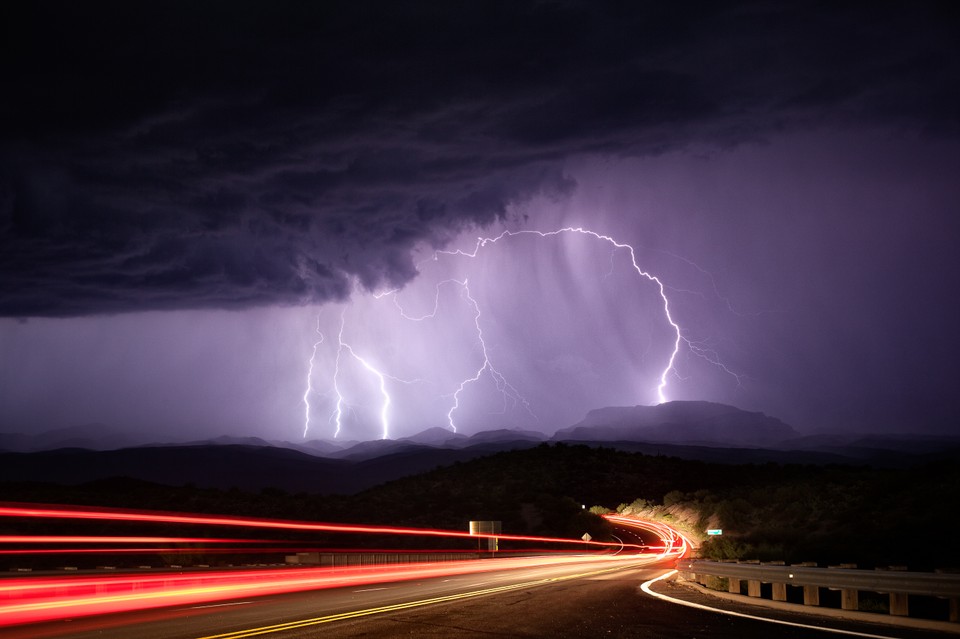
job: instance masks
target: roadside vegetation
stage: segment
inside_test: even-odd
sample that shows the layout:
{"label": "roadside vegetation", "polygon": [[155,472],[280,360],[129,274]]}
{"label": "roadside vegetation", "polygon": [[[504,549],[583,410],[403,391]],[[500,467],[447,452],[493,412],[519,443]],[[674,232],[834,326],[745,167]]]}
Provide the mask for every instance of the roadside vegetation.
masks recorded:
{"label": "roadside vegetation", "polygon": [[[622,514],[657,520],[675,526],[700,543],[699,556],[712,559],[782,560],[790,564],[808,560],[824,564],[855,563],[864,568],[903,564],[911,569],[960,568],[960,554],[950,539],[952,521],[956,520],[955,504],[960,503],[960,469],[954,462],[940,462],[912,469],[882,470],[863,467],[803,467],[803,473],[786,472],[785,478],[712,489],[703,488],[693,491],[670,490],[658,503],[641,499],[615,508]],[[722,535],[706,536],[707,529],[722,529]]]}
{"label": "roadside vegetation", "polygon": [[[76,504],[287,519],[399,525],[466,530],[469,520],[502,520],[504,533],[579,538],[586,532],[597,540],[610,539],[610,528],[598,515],[611,511],[668,522],[702,543],[699,553],[708,558],[857,563],[864,567],[906,564],[910,569],[960,568],[960,553],[948,539],[960,494],[960,464],[950,460],[898,470],[843,466],[716,464],[576,445],[544,444],[534,448],[500,453],[393,481],[354,495],[293,494],[272,488],[254,492],[182,486],[172,487],[120,478],[77,486],[46,484],[1,484],[2,501]],[[423,547],[423,539],[312,534],[306,542],[324,547],[377,548]],[[0,520],[0,534],[52,534],[64,524]],[[104,523],[86,522],[82,532],[89,534],[117,534]],[[463,540],[429,540],[436,547],[458,548]],[[723,529],[723,536],[706,538],[707,528]],[[227,558],[199,556],[192,561],[216,562]]]}

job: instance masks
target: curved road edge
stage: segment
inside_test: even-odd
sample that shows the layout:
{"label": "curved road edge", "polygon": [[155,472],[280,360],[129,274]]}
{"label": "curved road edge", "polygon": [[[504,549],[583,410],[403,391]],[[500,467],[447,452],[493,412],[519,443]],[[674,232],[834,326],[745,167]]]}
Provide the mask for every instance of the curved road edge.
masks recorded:
{"label": "curved road edge", "polygon": [[[878,617],[876,613],[863,613],[825,609],[812,610],[808,607],[793,604],[760,600],[743,601],[741,597],[714,591],[677,579],[677,584],[714,599],[743,606],[768,609],[778,611],[831,619],[852,623],[864,623],[949,633],[960,634],[960,625],[932,620]],[[672,570],[641,584],[640,589],[649,596],[674,604],[736,617],[848,636],[862,637],[870,639],[897,639],[891,635],[879,634],[814,625],[746,613],[707,605],[674,597],[655,591],[652,585],[678,576],[678,570]]]}

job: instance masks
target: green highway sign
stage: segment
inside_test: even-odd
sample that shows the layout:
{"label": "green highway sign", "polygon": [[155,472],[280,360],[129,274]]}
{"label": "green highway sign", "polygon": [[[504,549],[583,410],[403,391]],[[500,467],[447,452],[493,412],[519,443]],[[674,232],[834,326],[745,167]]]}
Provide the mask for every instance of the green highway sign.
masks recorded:
{"label": "green highway sign", "polygon": [[709,535],[714,536],[722,535],[722,529],[709,529],[706,531],[708,536]]}

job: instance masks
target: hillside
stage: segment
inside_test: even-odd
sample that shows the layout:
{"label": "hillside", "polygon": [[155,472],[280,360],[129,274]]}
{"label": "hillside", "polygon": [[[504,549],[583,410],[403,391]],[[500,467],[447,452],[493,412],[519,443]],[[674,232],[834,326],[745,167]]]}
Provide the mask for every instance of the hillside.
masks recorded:
{"label": "hillside", "polygon": [[[858,466],[779,464],[718,464],[560,443],[492,454],[399,479],[347,496],[292,494],[275,488],[258,492],[183,486],[177,488],[128,479],[114,479],[73,486],[44,483],[7,483],[0,486],[6,500],[172,510],[312,520],[412,525],[435,528],[465,529],[469,519],[501,519],[505,532],[579,537],[585,532],[604,539],[604,524],[582,506],[621,509],[639,499],[650,505],[678,505],[696,514],[692,525],[703,528],[712,516],[726,533],[707,550],[714,556],[830,562],[854,562],[864,565],[901,563],[914,568],[947,568],[960,566],[960,555],[955,545],[934,543],[932,532],[919,544],[916,531],[938,531],[953,518],[942,509],[960,500],[960,457],[903,469],[880,469]],[[322,544],[371,545],[421,542],[358,538],[328,537]]]}
{"label": "hillside", "polygon": [[71,448],[32,452],[0,452],[0,482],[49,482],[73,485],[114,478],[126,478],[171,486],[194,485],[207,488],[258,490],[268,488],[317,494],[352,494],[391,480],[486,455],[501,450],[534,446],[538,442],[489,441],[462,448],[437,448],[400,441],[364,442],[346,450],[336,452],[336,456],[324,457],[288,448],[268,445],[230,444],[208,444],[141,447],[102,451]]}

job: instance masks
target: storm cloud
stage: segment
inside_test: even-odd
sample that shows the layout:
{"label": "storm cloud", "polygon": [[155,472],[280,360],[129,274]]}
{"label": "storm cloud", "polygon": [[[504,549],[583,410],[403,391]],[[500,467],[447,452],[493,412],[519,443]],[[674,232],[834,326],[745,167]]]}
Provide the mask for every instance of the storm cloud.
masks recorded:
{"label": "storm cloud", "polygon": [[415,246],[440,247],[466,229],[505,220],[518,202],[570,196],[577,184],[563,167],[572,156],[652,156],[681,148],[728,148],[781,131],[852,122],[953,137],[960,128],[960,70],[956,13],[948,3],[814,5],[810,3],[383,2],[312,3],[185,2],[8,2],[0,9],[6,32],[1,66],[5,98],[0,104],[0,314],[10,317],[69,316],[136,311],[314,304],[345,299],[356,283],[367,289],[401,286],[416,276]]}

